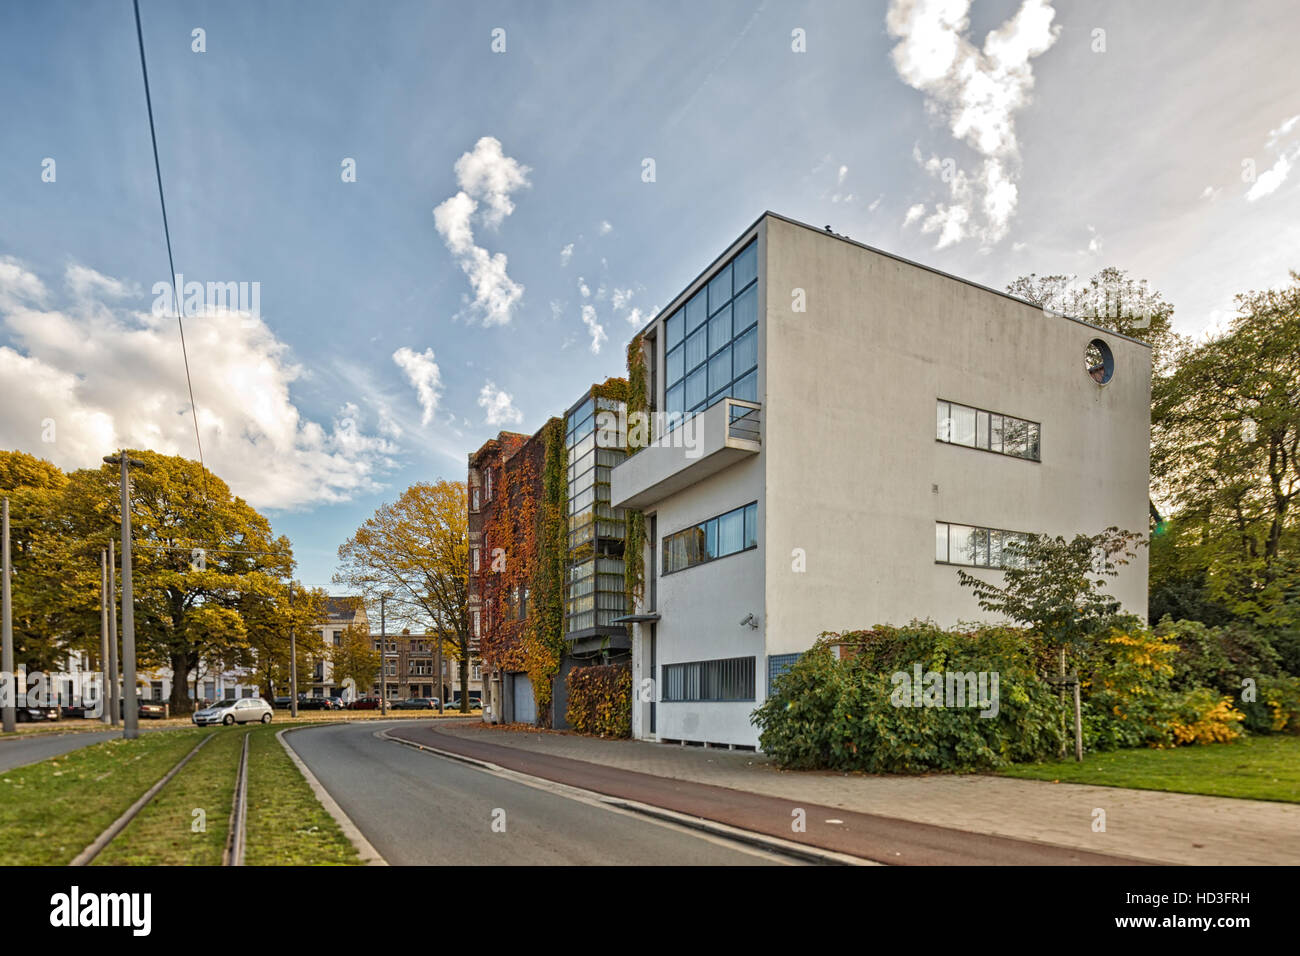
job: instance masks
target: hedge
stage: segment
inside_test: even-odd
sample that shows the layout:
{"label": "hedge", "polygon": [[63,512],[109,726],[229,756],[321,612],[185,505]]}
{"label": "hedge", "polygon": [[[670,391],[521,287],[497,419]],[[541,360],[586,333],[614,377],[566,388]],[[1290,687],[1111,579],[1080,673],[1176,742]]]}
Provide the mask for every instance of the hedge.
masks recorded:
{"label": "hedge", "polygon": [[603,737],[629,738],[631,734],[632,677],[630,664],[610,664],[574,668],[567,676],[568,698],[566,716],[571,727],[580,733]]}

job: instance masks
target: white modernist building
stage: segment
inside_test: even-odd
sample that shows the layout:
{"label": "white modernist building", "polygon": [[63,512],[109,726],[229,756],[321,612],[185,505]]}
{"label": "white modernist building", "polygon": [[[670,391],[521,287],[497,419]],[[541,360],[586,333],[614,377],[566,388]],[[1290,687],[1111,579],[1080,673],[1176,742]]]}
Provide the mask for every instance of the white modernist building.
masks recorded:
{"label": "white modernist building", "polygon": [[[639,738],[752,747],[759,741],[750,715],[767,695],[770,681],[823,633],[927,618],[945,626],[988,617],[958,581],[956,565],[980,568],[997,577],[1003,543],[1015,535],[1095,533],[1111,526],[1144,533],[1148,522],[1150,351],[1143,343],[768,212],[669,304],[643,332],[648,395],[669,421],[656,423],[652,443],[612,469],[612,506],[640,509],[646,514],[645,599],[632,615],[634,687],[653,690],[634,697],[633,734]],[[1146,615],[1148,562],[1142,548],[1111,586],[1128,611]]]}

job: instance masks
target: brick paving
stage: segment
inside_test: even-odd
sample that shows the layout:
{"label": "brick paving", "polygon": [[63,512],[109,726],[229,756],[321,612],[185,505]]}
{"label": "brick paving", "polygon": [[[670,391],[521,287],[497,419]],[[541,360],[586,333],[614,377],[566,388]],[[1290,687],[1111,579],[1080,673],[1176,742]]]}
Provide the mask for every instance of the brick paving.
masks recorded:
{"label": "brick paving", "polygon": [[[1300,864],[1300,806],[1283,803],[972,775],[879,776],[777,770],[763,754],[632,741],[594,739],[573,734],[496,728],[478,722],[444,721],[436,725],[440,735],[670,779],[720,787],[789,801],[1017,840],[1067,847],[1102,855],[1173,864],[1243,865]],[[1094,809],[1105,810],[1106,832],[1093,832]]]}

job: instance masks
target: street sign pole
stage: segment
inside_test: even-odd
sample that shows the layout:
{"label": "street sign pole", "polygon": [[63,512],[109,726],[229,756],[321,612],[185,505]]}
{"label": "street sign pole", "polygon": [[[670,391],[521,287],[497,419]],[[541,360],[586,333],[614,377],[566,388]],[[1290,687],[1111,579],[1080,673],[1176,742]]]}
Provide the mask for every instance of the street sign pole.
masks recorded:
{"label": "street sign pole", "polygon": [[16,727],[16,709],[17,679],[14,669],[14,655],[12,625],[12,609],[10,551],[9,498],[3,500],[0,554],[0,577],[2,577],[0,605],[0,627],[2,647],[0,651],[0,669],[3,673],[3,679],[10,682],[0,721],[4,732],[13,733]]}

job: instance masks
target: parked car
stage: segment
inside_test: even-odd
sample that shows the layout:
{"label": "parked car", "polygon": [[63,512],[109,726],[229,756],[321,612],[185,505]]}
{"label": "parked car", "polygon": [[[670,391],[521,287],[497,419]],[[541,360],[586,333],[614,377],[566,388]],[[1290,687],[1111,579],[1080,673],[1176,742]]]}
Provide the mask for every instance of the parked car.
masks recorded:
{"label": "parked car", "polygon": [[346,708],[345,702],[339,696],[332,696],[327,698],[331,704],[331,708],[335,710],[342,710]]}
{"label": "parked car", "polygon": [[272,707],[263,698],[234,698],[221,701],[207,708],[194,712],[192,719],[193,723],[199,726],[218,724],[231,725],[238,723],[260,722],[264,724],[272,722]]}
{"label": "parked car", "polygon": [[66,718],[87,718],[88,708],[83,705],[65,705],[61,707],[61,717]]}
{"label": "parked car", "polygon": [[376,710],[380,708],[380,702],[378,698],[374,697],[362,697],[353,701],[348,705],[348,709],[353,710]]}
{"label": "parked car", "polygon": [[[137,705],[137,717],[147,719],[162,719],[169,716],[169,703],[139,699]],[[125,698],[119,698],[119,716],[124,717],[125,713]]]}
{"label": "parked car", "polygon": [[[469,707],[471,710],[482,709],[481,695],[474,695],[472,692],[469,701]],[[461,699],[458,695],[453,697],[451,701],[447,704],[448,709],[459,710],[461,705]]]}
{"label": "parked car", "polygon": [[298,710],[331,710],[332,706],[328,698],[313,696],[303,696],[298,699]]}
{"label": "parked car", "polygon": [[16,707],[16,722],[33,722],[49,720],[57,720],[59,716],[58,708],[52,707]]}
{"label": "parked car", "polygon": [[437,698],[408,698],[390,703],[390,708],[395,710],[416,709],[424,710],[437,709],[438,703]]}
{"label": "parked car", "polygon": [[291,706],[292,698],[288,696],[276,696],[273,701],[273,707],[276,709],[290,709]]}

